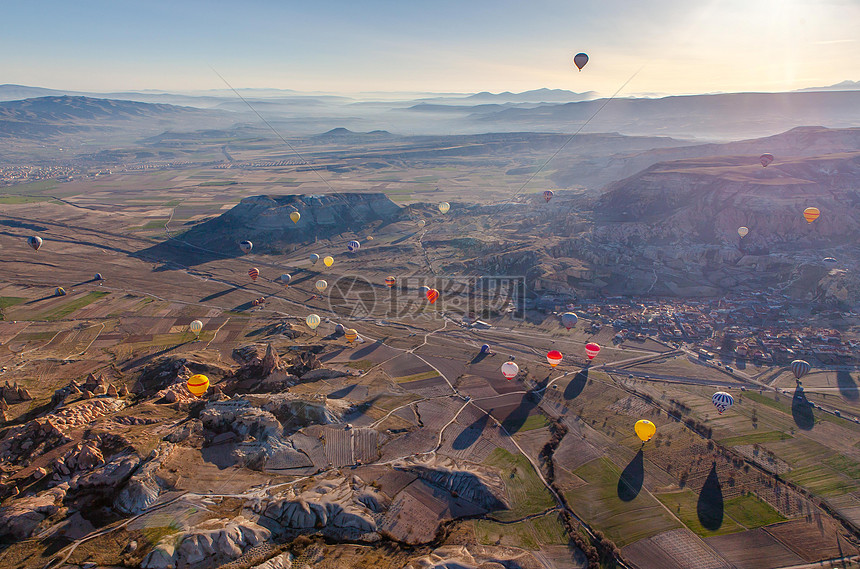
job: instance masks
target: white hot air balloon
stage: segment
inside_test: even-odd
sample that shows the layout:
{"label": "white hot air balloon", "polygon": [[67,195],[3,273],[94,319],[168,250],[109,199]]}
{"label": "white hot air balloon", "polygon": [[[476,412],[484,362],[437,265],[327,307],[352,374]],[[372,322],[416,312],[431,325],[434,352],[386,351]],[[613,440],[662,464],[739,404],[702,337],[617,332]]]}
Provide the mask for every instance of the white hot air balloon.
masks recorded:
{"label": "white hot air balloon", "polygon": [[506,379],[511,380],[517,375],[519,371],[519,367],[515,362],[511,361],[506,361],[501,367],[502,373]]}

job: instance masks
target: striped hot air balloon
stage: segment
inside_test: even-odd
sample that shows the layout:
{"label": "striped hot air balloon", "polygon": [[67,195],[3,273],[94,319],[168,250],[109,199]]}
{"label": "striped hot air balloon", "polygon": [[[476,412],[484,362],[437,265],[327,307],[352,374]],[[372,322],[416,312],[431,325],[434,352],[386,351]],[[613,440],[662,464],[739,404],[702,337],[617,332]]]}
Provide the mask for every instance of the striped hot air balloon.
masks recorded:
{"label": "striped hot air balloon", "polygon": [[447,202],[441,202],[438,206],[439,211],[443,214],[446,214],[450,209],[450,204]]}
{"label": "striped hot air balloon", "polygon": [[260,272],[257,268],[252,268],[248,270],[248,274],[252,281],[256,281],[259,276]]}
{"label": "striped hot air balloon", "polygon": [[187,383],[187,387],[189,392],[196,397],[200,397],[207,391],[210,382],[207,376],[202,374],[195,374],[190,377]]}
{"label": "striped hot air balloon", "polygon": [[769,153],[765,153],[760,156],[760,161],[763,167],[766,167],[775,160],[773,155]]}
{"label": "striped hot air balloon", "polygon": [[350,252],[354,252],[356,251],[360,248],[360,244],[357,240],[352,240],[348,242],[347,247]]}
{"label": "striped hot air balloon", "polygon": [[306,317],[306,323],[313,331],[317,328],[321,321],[321,319],[317,314],[311,314]]}
{"label": "striped hot air balloon", "polygon": [[199,337],[199,335],[203,328],[203,323],[199,320],[195,320],[190,323],[189,328],[192,333]]}
{"label": "striped hot air balloon", "polygon": [[315,283],[315,287],[317,291],[321,293],[326,290],[327,286],[327,281],[320,279]]}
{"label": "striped hot air balloon", "polygon": [[347,341],[351,343],[355,341],[358,336],[357,332],[355,329],[349,328],[351,329],[346,329],[344,332],[344,337]]}
{"label": "striped hot air balloon", "polygon": [[62,287],[57,287],[55,290],[55,295],[58,296],[65,296],[66,294],[66,292],[64,288]]}
{"label": "striped hot air balloon", "polygon": [[434,304],[438,298],[439,294],[438,290],[434,289],[429,289],[426,294],[426,297],[428,301],[432,304]]}
{"label": "striped hot air balloon", "polygon": [[546,202],[550,201],[554,195],[554,194],[551,190],[547,190],[543,192],[544,199],[545,197]]}
{"label": "striped hot air balloon", "polygon": [[814,222],[820,215],[820,210],[815,207],[807,207],[803,213],[804,217],[808,223]]}
{"label": "striped hot air balloon", "polygon": [[387,276],[385,280],[385,285],[390,288],[392,288],[396,283],[396,278],[393,276]]}
{"label": "striped hot air balloon", "polygon": [[734,401],[733,397],[729,393],[723,392],[716,392],[712,397],[712,402],[717,409],[720,415],[721,414],[733,405]]}
{"label": "striped hot air balloon", "polygon": [[790,366],[793,374],[795,375],[796,379],[800,380],[804,376],[811,370],[810,364],[804,360],[797,359],[791,362]]}
{"label": "striped hot air balloon", "polygon": [[585,348],[587,356],[589,360],[593,360],[597,356],[601,349],[599,345],[595,343],[591,342],[591,343],[586,344]]}
{"label": "striped hot air balloon", "polygon": [[42,244],[42,239],[37,236],[31,236],[27,238],[27,243],[34,251],[38,251]]}
{"label": "striped hot air balloon", "polygon": [[555,367],[562,361],[563,357],[562,353],[557,350],[552,350],[547,353],[546,357],[548,362],[551,367]]}

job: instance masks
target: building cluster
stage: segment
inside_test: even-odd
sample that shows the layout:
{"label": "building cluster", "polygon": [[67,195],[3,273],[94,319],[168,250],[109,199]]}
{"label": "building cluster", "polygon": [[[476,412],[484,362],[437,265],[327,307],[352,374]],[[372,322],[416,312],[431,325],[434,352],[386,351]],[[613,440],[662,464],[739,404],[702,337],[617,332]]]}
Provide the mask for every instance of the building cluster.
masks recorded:
{"label": "building cluster", "polygon": [[8,165],[6,166],[0,166],[0,186],[7,186],[26,183],[43,180],[58,179],[62,181],[69,181],[82,174],[77,168],[67,165],[43,166],[13,165]]}

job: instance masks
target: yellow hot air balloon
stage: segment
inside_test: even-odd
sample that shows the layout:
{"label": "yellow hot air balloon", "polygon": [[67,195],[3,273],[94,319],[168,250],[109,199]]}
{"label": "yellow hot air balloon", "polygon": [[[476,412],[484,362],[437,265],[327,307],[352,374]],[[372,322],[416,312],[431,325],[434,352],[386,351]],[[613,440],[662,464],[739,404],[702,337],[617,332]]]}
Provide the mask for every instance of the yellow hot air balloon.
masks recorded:
{"label": "yellow hot air balloon", "polygon": [[330,267],[334,264],[334,260],[332,256],[326,256],[323,260],[324,263],[326,267]]}
{"label": "yellow hot air balloon", "polygon": [[749,232],[748,228],[744,226],[738,228],[738,233],[741,238],[745,237]]}
{"label": "yellow hot air balloon", "polygon": [[300,213],[298,211],[294,211],[290,214],[290,218],[293,222],[294,223],[298,223],[301,217]]}
{"label": "yellow hot air balloon", "polygon": [[195,374],[190,377],[187,383],[187,387],[190,393],[197,397],[201,397],[207,390],[210,384],[208,377],[202,374]]}
{"label": "yellow hot air balloon", "polygon": [[327,287],[327,283],[325,280],[320,279],[315,283],[315,287],[321,294]]}
{"label": "yellow hot air balloon", "polygon": [[803,214],[808,223],[812,223],[818,218],[820,214],[820,210],[815,207],[809,207],[804,210]]}
{"label": "yellow hot air balloon", "polygon": [[634,429],[636,434],[643,442],[643,443],[648,441],[653,437],[656,432],[656,426],[651,422],[647,420],[638,420],[635,424]]}
{"label": "yellow hot air balloon", "polygon": [[346,329],[344,332],[344,336],[347,341],[351,343],[355,341],[358,335],[356,330],[349,328],[351,329]]}
{"label": "yellow hot air balloon", "polygon": [[451,205],[447,202],[441,202],[438,206],[439,211],[443,214],[446,214],[449,210]]}
{"label": "yellow hot air balloon", "polygon": [[321,321],[320,317],[315,314],[311,314],[306,317],[306,323],[313,331],[317,328]]}
{"label": "yellow hot air balloon", "polygon": [[190,331],[196,335],[199,339],[199,335],[203,327],[203,323],[199,320],[195,320],[190,323],[189,327]]}

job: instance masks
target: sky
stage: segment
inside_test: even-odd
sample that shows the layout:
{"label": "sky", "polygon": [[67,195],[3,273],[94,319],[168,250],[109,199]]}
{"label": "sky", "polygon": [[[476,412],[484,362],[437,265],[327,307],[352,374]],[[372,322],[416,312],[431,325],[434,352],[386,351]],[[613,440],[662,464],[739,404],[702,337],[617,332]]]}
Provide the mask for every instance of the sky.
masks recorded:
{"label": "sky", "polygon": [[[629,80],[620,95],[794,90],[860,79],[860,0],[529,0],[433,0],[295,1],[149,0],[145,2],[44,0],[40,2],[13,2],[4,8],[0,48],[0,83],[85,91],[159,90],[184,91],[226,88],[215,69],[235,88],[273,88],[344,93],[383,91],[443,92],[522,91],[545,87],[612,94]],[[580,74],[571,64],[575,53],[587,52],[591,60]]]}

